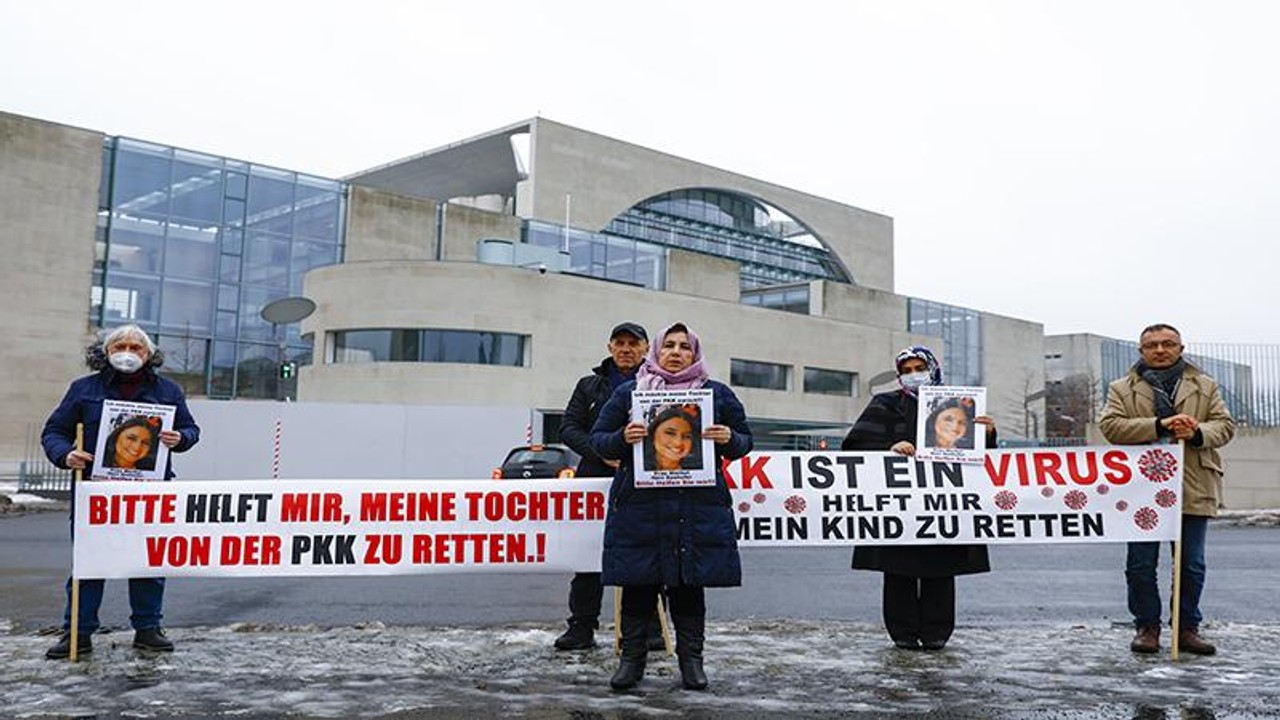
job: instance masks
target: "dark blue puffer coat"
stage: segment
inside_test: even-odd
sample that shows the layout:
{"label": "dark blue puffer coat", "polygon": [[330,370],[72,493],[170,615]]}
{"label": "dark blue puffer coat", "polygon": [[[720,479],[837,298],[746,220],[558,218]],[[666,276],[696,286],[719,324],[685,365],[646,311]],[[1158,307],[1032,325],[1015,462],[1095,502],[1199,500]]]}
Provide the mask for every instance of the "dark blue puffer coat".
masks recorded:
{"label": "dark blue puffer coat", "polygon": [[[98,436],[103,400],[122,400],[116,371],[109,367],[73,381],[61,402],[48,419],[42,433],[42,445],[48,459],[59,467],[66,469],[65,457],[74,448],[76,423],[84,423],[84,450],[92,454]],[[172,453],[187,451],[199,441],[200,430],[189,410],[181,387],[176,383],[156,373],[153,368],[147,367],[137,395],[128,401],[133,402],[176,406],[173,429],[181,434],[182,439],[170,452],[165,474],[166,479],[173,478]],[[91,465],[85,469],[84,477],[89,477],[93,471]]]}
{"label": "dark blue puffer coat", "polygon": [[728,426],[732,431],[729,443],[715,445],[716,486],[712,487],[635,489],[632,448],[623,438],[623,430],[630,419],[634,381],[620,385],[602,409],[592,431],[591,444],[600,457],[622,461],[612,482],[606,521],[602,561],[602,584],[617,586],[648,585],[722,587],[741,585],[741,565],[737,546],[735,520],[730,493],[723,474],[721,459],[738,459],[752,451],[753,441],[742,404],[728,387],[716,381],[708,381],[704,387],[713,389],[713,423]]}

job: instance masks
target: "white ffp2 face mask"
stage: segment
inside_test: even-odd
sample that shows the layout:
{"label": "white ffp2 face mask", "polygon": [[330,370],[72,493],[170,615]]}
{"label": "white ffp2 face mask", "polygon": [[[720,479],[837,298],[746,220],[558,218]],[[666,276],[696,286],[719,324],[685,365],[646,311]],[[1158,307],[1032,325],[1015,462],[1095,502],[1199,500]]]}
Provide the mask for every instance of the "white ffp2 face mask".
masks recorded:
{"label": "white ffp2 face mask", "polygon": [[110,355],[109,360],[112,367],[118,371],[127,374],[135,372],[142,368],[143,362],[139,356],[129,352],[121,351]]}
{"label": "white ffp2 face mask", "polygon": [[931,377],[930,373],[926,371],[919,371],[901,375],[899,379],[903,386],[912,389],[917,389],[922,386],[929,384]]}

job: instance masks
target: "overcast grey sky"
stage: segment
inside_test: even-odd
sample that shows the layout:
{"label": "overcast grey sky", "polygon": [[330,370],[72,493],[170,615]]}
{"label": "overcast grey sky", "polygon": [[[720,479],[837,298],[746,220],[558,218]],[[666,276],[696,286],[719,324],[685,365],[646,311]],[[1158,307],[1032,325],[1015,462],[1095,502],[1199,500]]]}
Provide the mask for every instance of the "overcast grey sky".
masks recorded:
{"label": "overcast grey sky", "polygon": [[1152,320],[1175,323],[1188,341],[1280,343],[1275,314],[1280,231],[1280,3],[1223,1],[789,2],[666,0],[627,3],[483,0],[479,2],[93,2],[44,1],[7,4],[0,25],[0,110],[336,178],[537,115],[888,215],[896,221],[896,291],[1041,322],[1048,333],[1086,332],[1129,338]]}

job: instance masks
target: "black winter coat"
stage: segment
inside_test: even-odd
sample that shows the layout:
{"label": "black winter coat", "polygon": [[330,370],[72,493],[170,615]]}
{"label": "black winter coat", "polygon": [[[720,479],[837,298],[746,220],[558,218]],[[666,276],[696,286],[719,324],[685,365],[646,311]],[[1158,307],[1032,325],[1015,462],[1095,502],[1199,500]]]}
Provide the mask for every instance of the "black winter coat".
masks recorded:
{"label": "black winter coat", "polygon": [[635,489],[632,447],[623,440],[623,429],[630,419],[634,381],[620,385],[602,410],[592,432],[592,445],[600,456],[622,461],[612,482],[604,536],[602,563],[602,584],[617,586],[647,585],[725,587],[741,585],[741,565],[737,545],[735,519],[730,493],[722,471],[722,458],[737,459],[751,452],[753,441],[742,404],[727,386],[711,380],[703,386],[713,390],[713,423],[727,426],[732,430],[729,442],[715,445],[716,486],[712,487]]}
{"label": "black winter coat", "polygon": [[[986,572],[990,569],[987,548],[982,545],[913,545],[909,546],[857,546],[853,552],[852,568],[874,570],[897,575],[932,578]],[[905,440],[915,444],[918,407],[917,397],[900,390],[875,395],[842,443],[841,450],[886,451],[897,442]]]}
{"label": "black winter coat", "polygon": [[612,358],[608,356],[588,375],[580,378],[566,407],[559,432],[561,441],[581,456],[576,472],[577,477],[613,477],[614,469],[605,463],[591,446],[591,431],[601,410],[613,393],[609,378],[610,373],[616,366]]}

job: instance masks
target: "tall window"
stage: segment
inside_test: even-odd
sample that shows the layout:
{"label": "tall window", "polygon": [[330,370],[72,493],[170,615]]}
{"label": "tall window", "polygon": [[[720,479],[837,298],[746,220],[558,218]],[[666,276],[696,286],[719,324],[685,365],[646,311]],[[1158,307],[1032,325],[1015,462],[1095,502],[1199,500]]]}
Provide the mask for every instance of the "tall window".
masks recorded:
{"label": "tall window", "polygon": [[807,315],[810,310],[810,299],[809,284],[804,284],[745,290],[741,290],[740,299],[742,304]]}
{"label": "tall window", "polygon": [[424,329],[366,329],[333,332],[331,363],[398,362],[460,363],[488,365],[523,366],[527,336],[516,334],[477,331]]}
{"label": "tall window", "polygon": [[730,382],[735,386],[787,391],[789,384],[790,366],[765,362],[735,359],[731,359],[731,367]]}
{"label": "tall window", "polygon": [[737,260],[741,267],[741,285],[744,289],[819,279],[848,283],[852,281],[840,264],[813,234],[797,221],[778,209],[736,192],[707,188],[674,190],[647,199],[614,218],[604,230],[605,234]]}
{"label": "tall window", "polygon": [[[910,298],[908,304],[908,331],[939,338],[942,342],[941,359],[945,383],[952,385],[982,385],[982,347],[981,316],[976,310],[915,298]],[[940,349],[934,347],[935,354]]]}
{"label": "tall window", "polygon": [[154,335],[167,354],[166,372],[180,378],[189,394],[219,397],[277,397],[280,360],[310,361],[310,346],[299,337],[297,325],[274,327],[259,317],[263,306],[276,298],[301,294],[302,275],[309,269],[341,261],[345,186],[336,181],[129,139],[108,137],[105,141],[90,316],[103,328],[135,322]]}
{"label": "tall window", "polygon": [[524,242],[542,247],[566,248],[569,254],[569,272],[576,274],[642,286],[660,290],[665,289],[666,275],[666,251],[663,247],[650,243],[572,228],[567,229],[562,226],[535,220],[527,220],[523,226]]}
{"label": "tall window", "polygon": [[857,397],[857,374],[852,372],[806,367],[804,371],[804,393],[811,393],[853,397]]}

